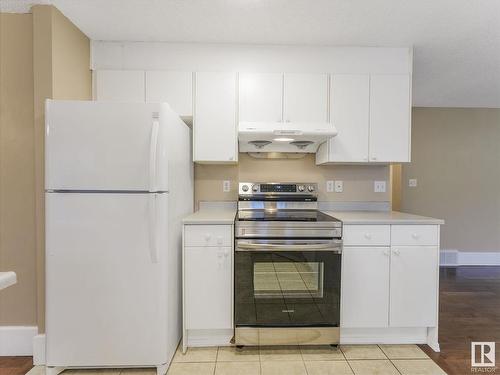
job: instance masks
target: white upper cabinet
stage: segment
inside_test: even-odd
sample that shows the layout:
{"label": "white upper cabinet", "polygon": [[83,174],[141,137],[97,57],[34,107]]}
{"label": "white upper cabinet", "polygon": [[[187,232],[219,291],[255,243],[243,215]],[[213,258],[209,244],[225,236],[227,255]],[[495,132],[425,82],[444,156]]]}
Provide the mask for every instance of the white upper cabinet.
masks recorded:
{"label": "white upper cabinet", "polygon": [[338,128],[338,135],[329,141],[322,144],[318,150],[315,163],[320,164],[331,162],[344,163],[359,162],[363,163],[372,162],[378,163],[399,162],[410,162],[410,125],[411,121],[410,82],[410,75],[333,75],[331,79],[330,110],[330,116],[333,123]]}
{"label": "white upper cabinet", "polygon": [[109,70],[101,70],[95,72],[94,83],[95,81],[95,100],[104,101],[133,102],[145,102],[145,71]]}
{"label": "white upper cabinet", "polygon": [[370,78],[370,128],[369,159],[373,162],[410,162],[410,118],[411,114],[410,91],[410,79],[408,75],[372,75]]}
{"label": "white upper cabinet", "polygon": [[192,116],[193,112],[193,97],[192,72],[160,71],[147,71],[145,76],[146,84],[145,88],[146,98],[146,102],[167,102],[176,113],[180,116]]}
{"label": "white upper cabinet", "polygon": [[369,110],[369,75],[332,75],[331,80],[330,103],[330,117],[332,122],[337,128],[339,135],[331,139],[322,146],[327,149],[324,161],[347,162],[368,162]]}
{"label": "white upper cabinet", "polygon": [[280,73],[239,73],[239,122],[282,122],[283,75]]}
{"label": "white upper cabinet", "polygon": [[195,162],[218,163],[232,163],[237,162],[238,158],[236,98],[237,82],[235,73],[215,72],[202,72],[195,75],[195,103],[193,125],[194,138],[193,143],[194,153],[193,158]]}
{"label": "white upper cabinet", "polygon": [[324,123],[328,121],[328,74],[290,74],[286,73],[284,76],[284,94],[283,117],[285,122],[320,123]]}

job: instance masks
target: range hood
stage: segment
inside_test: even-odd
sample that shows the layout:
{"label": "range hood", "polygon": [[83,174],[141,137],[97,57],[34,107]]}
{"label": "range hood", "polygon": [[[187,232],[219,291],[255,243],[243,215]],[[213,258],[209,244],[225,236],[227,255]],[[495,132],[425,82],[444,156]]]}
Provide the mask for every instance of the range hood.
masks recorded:
{"label": "range hood", "polygon": [[273,123],[251,122],[240,122],[238,138],[239,142],[239,152],[260,153],[260,152],[301,153],[315,153],[321,143],[337,135],[337,131],[334,125],[330,123],[297,123],[285,122]]}

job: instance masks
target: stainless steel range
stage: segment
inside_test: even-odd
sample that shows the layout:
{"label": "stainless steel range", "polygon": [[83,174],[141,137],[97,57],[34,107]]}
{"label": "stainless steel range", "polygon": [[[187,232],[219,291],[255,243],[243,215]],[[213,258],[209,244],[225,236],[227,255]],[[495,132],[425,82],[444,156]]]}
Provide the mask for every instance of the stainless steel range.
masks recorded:
{"label": "stainless steel range", "polygon": [[300,345],[339,344],[341,255],[342,251],[342,222],[319,211],[317,201],[317,183],[240,183],[238,209],[235,228],[235,345]]}

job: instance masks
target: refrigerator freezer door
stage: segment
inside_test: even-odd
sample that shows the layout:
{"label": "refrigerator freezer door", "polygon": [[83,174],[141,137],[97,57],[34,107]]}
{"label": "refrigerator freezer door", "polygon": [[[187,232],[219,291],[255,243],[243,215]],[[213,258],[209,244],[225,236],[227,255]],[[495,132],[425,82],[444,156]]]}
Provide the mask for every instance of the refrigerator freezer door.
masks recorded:
{"label": "refrigerator freezer door", "polygon": [[[169,353],[167,333],[168,286],[167,273],[168,193],[152,194],[46,193],[46,334],[47,342],[46,357],[47,365],[67,367],[74,366],[155,366],[169,362],[174,352]],[[181,337],[176,337],[174,347]]]}
{"label": "refrigerator freezer door", "polygon": [[46,100],[46,163],[45,178],[47,190],[110,191],[168,191],[168,176],[168,151],[162,146],[167,144],[163,138],[167,136],[166,126],[179,125],[170,123],[171,116],[176,116],[167,104],[121,103],[82,101],[60,101]]}

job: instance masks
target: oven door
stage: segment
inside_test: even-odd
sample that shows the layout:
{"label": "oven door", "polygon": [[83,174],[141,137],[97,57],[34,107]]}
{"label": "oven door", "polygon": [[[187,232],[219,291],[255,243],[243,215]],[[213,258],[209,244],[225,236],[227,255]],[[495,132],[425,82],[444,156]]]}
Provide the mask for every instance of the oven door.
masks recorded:
{"label": "oven door", "polygon": [[236,240],[235,258],[235,323],[237,327],[338,327],[340,316],[340,285],[342,240],[334,240],[293,239],[288,240]]}

